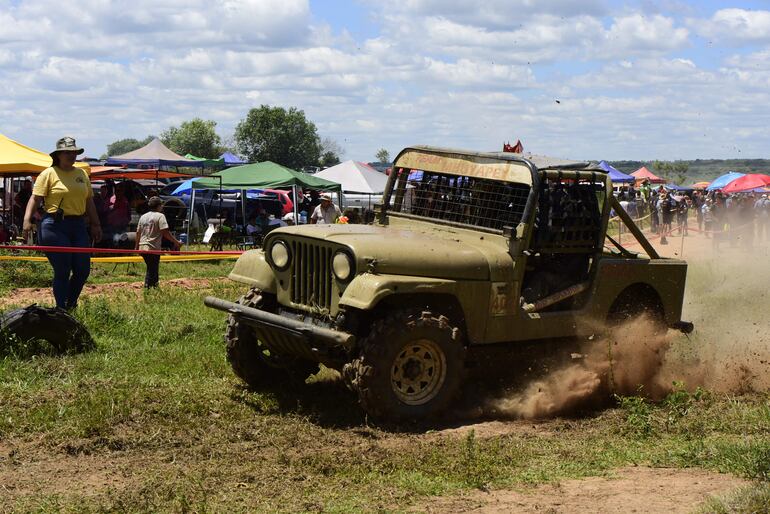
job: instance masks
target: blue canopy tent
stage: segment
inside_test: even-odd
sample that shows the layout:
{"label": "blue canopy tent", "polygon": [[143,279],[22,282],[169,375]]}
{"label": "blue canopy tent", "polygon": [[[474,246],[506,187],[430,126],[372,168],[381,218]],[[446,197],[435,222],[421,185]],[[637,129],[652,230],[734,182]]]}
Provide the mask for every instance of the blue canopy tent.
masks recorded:
{"label": "blue canopy tent", "polygon": [[225,152],[218,158],[223,160],[224,164],[230,166],[246,164],[247,162],[242,160],[237,156],[229,152]]}
{"label": "blue canopy tent", "polygon": [[636,179],[632,176],[621,172],[610,165],[606,161],[602,160],[598,164],[600,168],[601,168],[607,172],[610,178],[612,183],[629,183],[633,184]]}
{"label": "blue canopy tent", "polygon": [[686,192],[690,192],[694,191],[694,188],[685,186],[681,186],[676,184],[665,184],[664,188],[671,191]]}
{"label": "blue canopy tent", "polygon": [[[192,183],[204,177],[194,177],[183,182],[170,194],[174,196],[182,196],[191,194],[193,187]],[[257,198],[265,191],[262,189],[246,189],[248,199],[249,198]],[[220,191],[228,193],[241,191],[241,189],[225,189]]]}
{"label": "blue canopy tent", "polygon": [[179,184],[179,185],[170,195],[176,196],[180,196],[190,194],[193,188],[192,183],[202,177],[193,177],[195,178],[188,179]]}
{"label": "blue canopy tent", "polygon": [[717,190],[721,189],[727,185],[731,182],[739,178],[744,176],[746,174],[731,171],[719,177],[713,181],[707,186],[706,190],[709,191]]}

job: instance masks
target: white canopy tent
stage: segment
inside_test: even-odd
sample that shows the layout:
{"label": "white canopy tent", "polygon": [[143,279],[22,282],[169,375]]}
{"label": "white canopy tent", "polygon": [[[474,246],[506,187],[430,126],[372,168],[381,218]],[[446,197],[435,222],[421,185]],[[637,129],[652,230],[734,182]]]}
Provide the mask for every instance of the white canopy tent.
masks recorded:
{"label": "white canopy tent", "polygon": [[357,161],[349,160],[318,172],[313,176],[340,183],[344,193],[380,194],[384,192],[388,178],[385,174],[379,172],[367,164]]}
{"label": "white canopy tent", "polygon": [[380,199],[385,189],[388,178],[385,174],[378,171],[367,164],[357,161],[349,160],[318,172],[314,176],[341,184],[342,192],[339,203],[341,208],[351,207],[371,209],[374,202]]}

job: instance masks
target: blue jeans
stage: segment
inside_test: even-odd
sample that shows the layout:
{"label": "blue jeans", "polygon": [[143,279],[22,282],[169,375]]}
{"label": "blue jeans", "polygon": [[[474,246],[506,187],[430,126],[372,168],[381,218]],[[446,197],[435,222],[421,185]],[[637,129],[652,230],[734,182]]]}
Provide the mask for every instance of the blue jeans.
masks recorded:
{"label": "blue jeans", "polygon": [[[90,273],[90,255],[83,253],[45,253],[54,270],[53,291],[57,307],[65,309],[72,309],[76,306],[78,298]],[[86,229],[85,219],[83,217],[67,218],[57,222],[50,216],[45,216],[39,225],[40,235],[40,244],[47,246],[74,247],[91,247],[91,239]]]}

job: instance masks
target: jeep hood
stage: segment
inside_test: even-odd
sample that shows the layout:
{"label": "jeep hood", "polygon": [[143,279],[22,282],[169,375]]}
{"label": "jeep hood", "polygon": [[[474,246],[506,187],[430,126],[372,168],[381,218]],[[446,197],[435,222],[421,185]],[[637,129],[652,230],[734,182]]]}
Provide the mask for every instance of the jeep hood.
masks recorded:
{"label": "jeep hood", "polygon": [[490,275],[490,262],[498,261],[508,253],[500,242],[493,242],[494,235],[444,227],[424,227],[419,224],[412,228],[372,225],[342,225],[338,224],[289,227],[273,231],[270,235],[289,234],[305,238],[320,239],[346,246],[353,251],[360,272],[369,269],[376,273],[405,274],[439,278],[477,280],[488,280]]}

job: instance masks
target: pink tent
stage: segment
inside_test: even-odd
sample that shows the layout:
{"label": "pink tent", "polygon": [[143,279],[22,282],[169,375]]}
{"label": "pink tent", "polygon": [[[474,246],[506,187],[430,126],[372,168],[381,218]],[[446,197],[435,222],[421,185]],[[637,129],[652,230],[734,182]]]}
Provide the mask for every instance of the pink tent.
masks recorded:
{"label": "pink tent", "polygon": [[649,170],[644,166],[630,174],[636,178],[636,184],[643,182],[645,180],[649,180],[650,183],[657,184],[665,184],[666,180],[656,176]]}
{"label": "pink tent", "polygon": [[770,175],[762,174],[747,174],[734,180],[722,188],[722,192],[727,193],[745,192],[763,188],[770,187]]}

